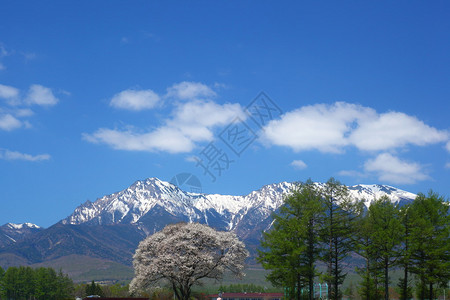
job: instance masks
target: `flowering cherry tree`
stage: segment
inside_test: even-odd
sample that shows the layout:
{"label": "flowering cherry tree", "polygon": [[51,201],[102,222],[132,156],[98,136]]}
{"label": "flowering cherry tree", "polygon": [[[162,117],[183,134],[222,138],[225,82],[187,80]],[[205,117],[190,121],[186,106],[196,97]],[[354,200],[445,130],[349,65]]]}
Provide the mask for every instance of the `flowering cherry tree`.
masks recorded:
{"label": "flowering cherry tree", "polygon": [[178,300],[189,300],[192,286],[201,283],[201,279],[210,278],[218,280],[222,278],[224,271],[228,270],[238,277],[243,277],[244,262],[248,254],[243,242],[239,241],[235,234],[230,232],[217,231],[208,226],[196,223],[179,223],[166,226],[163,230],[148,237],[140,243],[133,258],[133,264],[135,271],[135,276],[130,285],[130,291],[135,292],[161,281],[167,281],[171,286]]}

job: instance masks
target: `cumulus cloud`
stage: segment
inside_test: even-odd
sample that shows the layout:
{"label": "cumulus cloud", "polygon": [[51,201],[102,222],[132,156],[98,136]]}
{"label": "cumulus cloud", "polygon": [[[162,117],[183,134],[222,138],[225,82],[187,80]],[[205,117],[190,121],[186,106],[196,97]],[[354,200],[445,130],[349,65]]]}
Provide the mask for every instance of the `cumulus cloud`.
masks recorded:
{"label": "cumulus cloud", "polygon": [[213,138],[213,134],[211,130],[213,127],[226,125],[237,117],[245,120],[246,116],[242,107],[238,104],[232,104],[228,103],[221,105],[212,101],[195,100],[178,105],[174,111],[174,117],[167,121],[167,127],[178,128],[181,132],[194,141],[208,141]]}
{"label": "cumulus cloud", "polygon": [[19,90],[16,88],[9,86],[0,84],[0,98],[6,99],[8,103],[8,104],[13,105],[17,104],[18,99],[19,95]]}
{"label": "cumulus cloud", "polygon": [[315,150],[338,153],[344,151],[345,147],[354,146],[361,150],[368,151],[383,151],[411,145],[420,146],[447,141],[449,136],[448,132],[437,129],[425,124],[416,118],[399,112],[391,112],[379,114],[372,108],[341,102],[337,102],[330,105],[320,104],[305,106],[285,114],[278,120],[271,121],[265,128],[264,139],[271,144],[288,147],[296,151]]}
{"label": "cumulus cloud", "polygon": [[6,131],[12,131],[12,130],[20,128],[22,126],[22,122],[10,114],[0,114],[0,129]]}
{"label": "cumulus cloud", "polygon": [[265,127],[264,136],[270,143],[281,146],[291,147],[294,151],[311,150],[315,149],[324,152],[341,152],[343,147],[349,145],[349,141],[347,136],[355,124],[363,118],[372,118],[376,114],[374,110],[357,105],[340,102],[338,102],[333,105],[318,104],[316,105],[306,106],[283,115],[280,120],[273,120]]}
{"label": "cumulus cloud", "polygon": [[152,131],[142,132],[133,128],[124,130],[103,128],[98,130],[92,134],[84,134],[84,139],[90,142],[105,144],[110,146],[114,149],[136,151],[162,151],[172,153],[185,153],[190,152],[195,148],[196,142],[213,140],[213,127],[224,125],[231,122],[234,118],[239,117],[245,119],[245,114],[242,107],[238,104],[227,104],[221,105],[211,101],[201,100],[195,100],[178,104],[172,112],[172,117],[164,121],[162,125]]}
{"label": "cumulus cloud", "polygon": [[46,154],[33,155],[22,153],[16,151],[12,151],[5,149],[0,149],[0,159],[7,160],[15,160],[34,161],[32,162],[39,161],[48,160],[50,159],[50,155]]}
{"label": "cumulus cloud", "polygon": [[38,84],[34,84],[30,86],[27,97],[26,96],[25,102],[29,105],[51,106],[56,105],[59,101],[54,95],[51,89]]}
{"label": "cumulus cloud", "polygon": [[33,115],[34,113],[31,109],[25,108],[21,108],[23,109],[18,109],[14,111],[15,115],[18,117],[28,117]]}
{"label": "cumulus cloud", "polygon": [[216,94],[211,88],[204,84],[197,82],[189,82],[186,81],[173,85],[167,89],[166,97],[179,99],[182,100],[189,100],[201,98],[205,98],[212,97],[216,96]]}
{"label": "cumulus cloud", "polygon": [[409,162],[399,159],[399,158],[388,153],[381,153],[373,159],[369,159],[364,165],[365,171],[376,174],[379,180],[396,184],[413,184],[417,182],[429,179],[429,176],[424,172],[423,168],[420,164],[413,162]]}
{"label": "cumulus cloud", "polygon": [[307,168],[307,164],[301,160],[296,160],[292,161],[290,165],[299,170],[302,170]]}
{"label": "cumulus cloud", "polygon": [[446,148],[449,153],[450,151],[450,140],[448,143],[447,141]]}
{"label": "cumulus cloud", "polygon": [[163,151],[171,153],[190,152],[194,147],[194,143],[185,136],[179,131],[173,128],[164,127],[147,133],[140,133],[130,130],[123,131],[103,128],[98,130],[92,134],[84,134],[84,139],[90,142],[97,143],[102,143],[110,146],[115,149],[121,150],[138,151]]}
{"label": "cumulus cloud", "polygon": [[377,116],[372,119],[364,119],[360,120],[359,125],[352,133],[350,137],[351,142],[357,147],[362,150],[384,150],[402,147],[409,144],[420,146],[437,143],[447,140],[448,136],[446,132],[438,130],[425,124],[416,118],[399,112],[389,112]]}
{"label": "cumulus cloud", "polygon": [[113,96],[110,102],[110,105],[116,108],[130,110],[135,111],[139,111],[154,108],[160,100],[160,97],[156,93],[151,90],[137,90],[129,89],[121,92]]}
{"label": "cumulus cloud", "polygon": [[50,89],[41,85],[31,85],[25,98],[21,97],[21,91],[14,87],[0,84],[0,100],[5,98],[5,102],[0,101],[0,130],[11,131],[20,128],[31,128],[32,126],[30,122],[24,118],[34,115],[34,111],[27,106],[36,105],[48,106],[55,105],[58,101],[58,100]]}

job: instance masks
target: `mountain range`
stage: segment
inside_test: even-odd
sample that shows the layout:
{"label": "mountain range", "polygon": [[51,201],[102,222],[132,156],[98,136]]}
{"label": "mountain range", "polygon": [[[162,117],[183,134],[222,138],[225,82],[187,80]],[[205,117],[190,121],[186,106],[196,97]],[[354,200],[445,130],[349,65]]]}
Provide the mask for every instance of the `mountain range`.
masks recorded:
{"label": "mountain range", "polygon": [[[248,249],[254,254],[263,231],[269,229],[272,223],[271,214],[282,205],[284,198],[297,184],[285,182],[267,185],[244,196],[239,196],[185,192],[173,184],[154,178],[137,181],[125,190],[102,197],[93,202],[88,201],[76,208],[73,213],[56,224],[46,229],[30,223],[20,224],[9,223],[0,227],[0,266],[44,264],[53,265],[55,261],[92,259],[111,262],[130,267],[132,260],[132,256],[139,242],[148,235],[160,230],[167,224],[177,222],[198,222],[207,224],[217,229],[235,232],[239,238],[245,242]],[[396,188],[384,185],[356,185],[349,187],[350,196],[356,200],[364,199],[366,207],[375,199],[386,195],[395,203],[403,204],[412,201],[416,195]]]}

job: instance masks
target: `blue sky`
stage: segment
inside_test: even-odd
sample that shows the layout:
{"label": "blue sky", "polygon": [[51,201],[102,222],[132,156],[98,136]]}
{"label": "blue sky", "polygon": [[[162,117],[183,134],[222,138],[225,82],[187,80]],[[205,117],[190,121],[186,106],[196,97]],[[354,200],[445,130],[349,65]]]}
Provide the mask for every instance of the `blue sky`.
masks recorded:
{"label": "blue sky", "polygon": [[[154,177],[169,181],[175,175],[185,172],[198,176],[206,193],[244,194],[273,182],[305,180],[325,181],[332,176],[348,185],[377,183],[391,185],[416,193],[431,190],[450,196],[450,4],[446,1],[321,1],[295,2],[259,1],[3,1],[0,6],[0,222],[31,222],[46,227],[69,215],[78,204],[124,189],[138,179]],[[269,98],[256,98],[263,91]]]}

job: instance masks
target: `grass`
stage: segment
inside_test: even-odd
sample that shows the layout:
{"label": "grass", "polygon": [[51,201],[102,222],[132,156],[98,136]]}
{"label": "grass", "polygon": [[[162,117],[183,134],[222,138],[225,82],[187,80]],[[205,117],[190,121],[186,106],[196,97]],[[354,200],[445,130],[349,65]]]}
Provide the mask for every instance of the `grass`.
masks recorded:
{"label": "grass", "polygon": [[99,281],[108,281],[113,282],[127,280],[131,280],[134,274],[132,267],[123,265],[122,264],[102,259],[78,255],[70,255],[68,256],[62,257],[42,263],[32,265],[31,267],[51,267],[57,270],[61,270],[71,278],[75,282],[88,282],[92,280]]}

